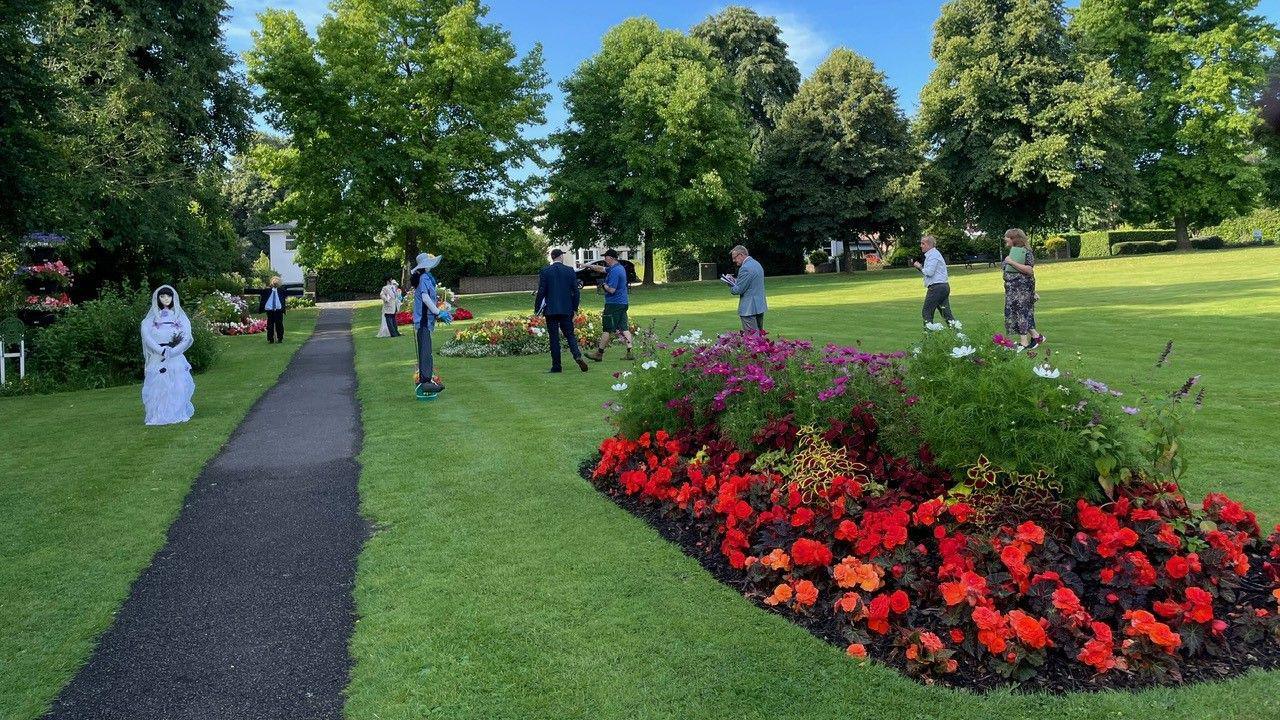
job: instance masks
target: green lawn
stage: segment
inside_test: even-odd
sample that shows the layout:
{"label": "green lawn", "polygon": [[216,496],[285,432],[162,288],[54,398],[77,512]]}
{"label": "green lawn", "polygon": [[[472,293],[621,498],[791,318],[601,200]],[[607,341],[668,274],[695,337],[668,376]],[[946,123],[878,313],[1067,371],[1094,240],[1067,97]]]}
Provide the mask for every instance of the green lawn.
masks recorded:
{"label": "green lawn", "polygon": [[[411,398],[412,338],[376,339],[377,310],[367,308],[357,316],[357,362],[365,432],[361,488],[364,511],[379,528],[361,557],[356,590],[360,618],[352,645],[355,661],[347,715],[360,720],[403,718],[1036,718],[1280,718],[1280,673],[1255,673],[1225,683],[1187,688],[1058,697],[1004,693],[984,697],[921,686],[881,667],[862,668],[782,618],[759,610],[579,479],[575,468],[609,431],[600,404],[611,397],[609,372],[627,367],[613,356],[587,374],[546,375],[547,358],[437,360],[449,390],[427,405]],[[1190,374],[1202,373],[1209,395],[1186,440],[1192,464],[1184,486],[1193,497],[1220,488],[1257,509],[1269,524],[1280,518],[1280,499],[1274,489],[1280,318],[1280,249],[1260,249],[1041,265],[1039,323],[1069,368],[1077,351],[1084,370],[1130,392],[1171,390]],[[769,328],[775,332],[822,341],[855,342],[874,350],[901,349],[919,335],[920,284],[912,272],[769,280]],[[710,332],[736,327],[735,306],[723,286],[691,284],[633,292],[633,314]],[[997,319],[1002,311],[1002,290],[995,270],[953,270],[954,308],[962,320]],[[528,309],[528,296],[506,295],[463,300],[480,317]],[[1154,361],[1168,339],[1177,343],[1173,370],[1154,373]]]}
{"label": "green lawn", "polygon": [[285,346],[268,345],[262,336],[226,338],[226,350],[209,372],[196,377],[195,416],[187,425],[145,428],[138,385],[73,393],[0,399],[0,597],[0,719],[38,718],[90,654],[97,636],[106,629],[135,579],[162,544],[198,471],[220,448],[259,396],[273,385],[289,359],[313,328],[317,312],[304,310],[290,313]]}

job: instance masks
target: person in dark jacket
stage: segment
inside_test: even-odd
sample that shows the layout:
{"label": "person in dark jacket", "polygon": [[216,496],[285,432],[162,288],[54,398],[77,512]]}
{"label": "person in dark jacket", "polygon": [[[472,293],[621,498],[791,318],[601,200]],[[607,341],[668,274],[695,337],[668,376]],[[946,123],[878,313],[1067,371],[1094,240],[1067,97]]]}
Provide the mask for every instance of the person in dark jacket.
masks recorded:
{"label": "person in dark jacket", "polygon": [[289,289],[281,287],[281,280],[280,276],[273,276],[267,288],[246,288],[244,292],[259,295],[259,305],[258,312],[266,314],[267,324],[267,338],[269,343],[282,343],[284,335],[284,318],[286,311],[287,297],[304,295],[302,289]]}
{"label": "person in dark jacket", "polygon": [[573,359],[584,373],[589,369],[583,357],[574,332],[573,320],[578,310],[580,302],[579,282],[575,271],[562,263],[563,250],[556,248],[550,252],[551,262],[539,272],[539,284],[534,303],[535,312],[544,316],[549,337],[552,362],[551,373],[562,373],[560,335],[564,335]]}

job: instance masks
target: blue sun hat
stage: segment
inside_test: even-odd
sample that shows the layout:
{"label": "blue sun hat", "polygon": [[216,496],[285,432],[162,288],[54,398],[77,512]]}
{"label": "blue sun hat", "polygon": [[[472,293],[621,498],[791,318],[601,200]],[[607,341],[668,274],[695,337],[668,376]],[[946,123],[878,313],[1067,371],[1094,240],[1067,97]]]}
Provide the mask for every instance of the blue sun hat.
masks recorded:
{"label": "blue sun hat", "polygon": [[417,255],[416,260],[417,263],[412,271],[423,270],[429,271],[439,265],[443,258],[439,256],[424,252]]}

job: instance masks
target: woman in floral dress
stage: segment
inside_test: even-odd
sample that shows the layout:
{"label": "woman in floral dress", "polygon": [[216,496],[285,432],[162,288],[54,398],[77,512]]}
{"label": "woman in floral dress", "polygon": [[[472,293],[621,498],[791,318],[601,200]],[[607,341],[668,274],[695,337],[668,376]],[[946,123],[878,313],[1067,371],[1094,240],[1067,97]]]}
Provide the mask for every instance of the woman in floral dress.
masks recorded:
{"label": "woman in floral dress", "polygon": [[1010,335],[1019,335],[1021,347],[1028,348],[1038,346],[1045,339],[1035,328],[1034,307],[1036,299],[1034,268],[1034,256],[1028,244],[1026,234],[1020,229],[1014,228],[1007,231],[1004,237],[1006,246],[1010,251],[1003,263],[1003,275],[1005,290],[1005,329]]}

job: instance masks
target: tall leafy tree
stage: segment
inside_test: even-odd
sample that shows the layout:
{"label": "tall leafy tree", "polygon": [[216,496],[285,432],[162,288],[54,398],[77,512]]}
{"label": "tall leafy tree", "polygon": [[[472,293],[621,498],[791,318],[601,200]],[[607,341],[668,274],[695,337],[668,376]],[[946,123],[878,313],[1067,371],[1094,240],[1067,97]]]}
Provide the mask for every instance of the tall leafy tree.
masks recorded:
{"label": "tall leafy tree", "polygon": [[886,78],[871,61],[847,49],[836,49],[806,81],[781,115],[777,128],[767,140],[761,166],[762,185],[767,188],[765,213],[775,221],[764,231],[779,244],[793,243],[797,258],[802,251],[826,245],[830,240],[843,240],[845,254],[843,267],[851,269],[851,247],[861,234],[900,235],[914,225],[915,210],[905,201],[904,191],[919,163],[907,121]]}
{"label": "tall leafy tree", "polygon": [[60,174],[59,151],[50,127],[55,120],[56,96],[52,79],[43,63],[45,47],[36,41],[38,21],[48,4],[46,0],[9,0],[0,16],[0,250],[11,249],[16,240],[34,227],[55,203],[56,187],[48,180]]}
{"label": "tall leafy tree", "polygon": [[787,44],[781,39],[781,30],[775,18],[761,16],[753,10],[740,6],[730,6],[693,27],[689,35],[705,42],[711,47],[713,55],[723,63],[743,100],[750,123],[752,146],[758,150],[766,137],[776,126],[784,108],[798,90],[801,78],[799,70],[788,54]]}
{"label": "tall leafy tree", "polygon": [[739,234],[744,219],[757,211],[758,197],[751,187],[752,156],[742,106],[733,83],[706,44],[675,31],[663,31],[650,19],[627,20],[606,33],[601,50],[563,83],[569,114],[568,126],[553,138],[561,150],[551,180],[546,224],[551,235],[582,245],[603,242],[633,245],[639,238],[644,245],[645,283],[654,282],[654,254],[660,250],[680,250],[689,246],[714,247]]}
{"label": "tall leafy tree", "polygon": [[71,253],[80,266],[79,292],[91,292],[107,281],[150,282],[223,271],[233,267],[237,254],[220,193],[219,170],[227,152],[241,145],[248,128],[249,95],[222,38],[221,25],[227,5],[223,0],[94,0],[53,0],[35,28],[57,99],[57,142],[70,161],[60,178],[68,200],[55,228],[72,238]]}
{"label": "tall leafy tree", "polygon": [[519,58],[506,30],[484,21],[487,9],[475,2],[452,0],[335,0],[313,39],[295,13],[273,10],[260,15],[262,26],[246,59],[251,81],[261,86],[268,122],[291,138],[291,147],[274,153],[267,165],[289,190],[280,212],[297,220],[301,259],[313,264],[389,252],[409,260],[422,249],[447,255],[458,261],[478,260],[495,251],[503,238],[523,238],[529,195],[537,186],[537,176],[518,177],[520,167],[538,163],[540,143],[523,135],[528,128],[542,122],[547,96],[540,47]]}
{"label": "tall leafy tree", "polygon": [[1047,229],[1072,226],[1084,211],[1112,206],[1132,173],[1125,143],[1132,131],[1134,98],[1103,61],[1085,61],[1067,34],[1062,0],[954,0],[946,4],[936,25],[932,53],[937,65],[921,94],[917,126],[930,160],[925,176],[928,190],[939,198],[948,216],[991,233],[1002,233],[1006,228]]}
{"label": "tall leafy tree", "polygon": [[273,155],[286,149],[289,143],[279,136],[259,132],[254,134],[246,152],[239,153],[231,158],[230,167],[224,179],[223,191],[229,209],[230,221],[243,249],[250,255],[249,261],[256,259],[259,252],[269,252],[269,237],[260,229],[273,222],[273,215],[284,200],[287,193],[279,178],[264,170],[261,162],[255,160],[255,156],[266,154],[268,163]]}
{"label": "tall leafy tree", "polygon": [[1093,53],[1110,61],[1118,74],[1141,92],[1141,123],[1135,144],[1140,192],[1131,201],[1127,214],[1136,221],[1173,220],[1181,246],[1189,246],[1189,227],[1214,223],[1224,217],[1249,211],[1262,188],[1260,170],[1249,156],[1256,151],[1255,136],[1261,122],[1254,104],[1266,79],[1268,54],[1276,48],[1277,29],[1255,13],[1257,0],[1083,0],[1072,20],[1073,34]]}

